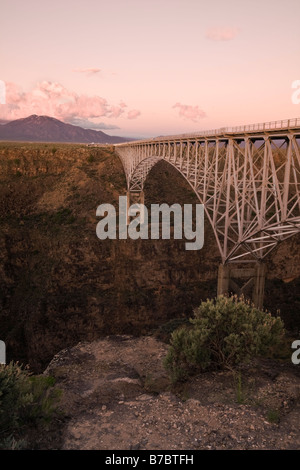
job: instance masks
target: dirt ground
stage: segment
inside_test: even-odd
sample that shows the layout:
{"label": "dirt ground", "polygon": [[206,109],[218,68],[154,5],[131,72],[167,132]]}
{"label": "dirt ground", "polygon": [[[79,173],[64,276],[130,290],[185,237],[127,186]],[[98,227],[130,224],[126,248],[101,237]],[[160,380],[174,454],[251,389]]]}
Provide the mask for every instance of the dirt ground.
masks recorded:
{"label": "dirt ground", "polygon": [[299,425],[300,421],[300,366],[269,360],[258,360],[235,374],[226,371],[204,373],[194,377],[181,386],[172,387],[161,362],[169,347],[152,336],[137,337],[127,336],[114,336],[88,343],[80,343],[75,347],[63,350],[53,358],[45,373],[54,376],[57,382],[55,386],[63,390],[61,405],[64,415],[55,423],[55,429],[35,437],[34,448],[97,450],[191,450],[214,449],[300,449]]}

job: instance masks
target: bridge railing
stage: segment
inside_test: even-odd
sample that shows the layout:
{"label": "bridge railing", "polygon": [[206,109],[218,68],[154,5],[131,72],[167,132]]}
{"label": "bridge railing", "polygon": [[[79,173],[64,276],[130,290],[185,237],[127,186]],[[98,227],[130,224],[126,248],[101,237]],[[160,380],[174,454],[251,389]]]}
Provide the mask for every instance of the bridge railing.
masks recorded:
{"label": "bridge railing", "polygon": [[261,130],[266,130],[285,129],[300,126],[300,118],[292,118],[294,119],[281,120],[277,121],[273,121],[262,123],[253,124],[244,126],[238,126],[231,128],[233,132],[237,132],[241,131],[243,132]]}
{"label": "bridge railing", "polygon": [[216,129],[210,130],[200,131],[196,132],[177,135],[162,136],[136,141],[134,141],[122,144],[116,144],[122,146],[126,145],[135,144],[141,142],[163,141],[168,140],[177,140],[189,138],[212,136],[218,136],[227,134],[240,133],[245,133],[259,131],[270,131],[274,130],[283,129],[295,128],[300,127],[300,118],[293,118],[291,119],[281,120],[240,126],[230,127],[224,127]]}
{"label": "bridge railing", "polygon": [[150,140],[159,140],[175,138],[181,138],[208,136],[213,136],[222,135],[230,133],[244,133],[256,131],[266,131],[282,129],[287,129],[291,128],[300,127],[300,118],[294,118],[292,119],[280,120],[261,123],[257,123],[248,125],[229,127],[224,127],[216,129],[210,130],[201,131],[193,133],[183,134],[179,135],[169,136],[156,137]]}

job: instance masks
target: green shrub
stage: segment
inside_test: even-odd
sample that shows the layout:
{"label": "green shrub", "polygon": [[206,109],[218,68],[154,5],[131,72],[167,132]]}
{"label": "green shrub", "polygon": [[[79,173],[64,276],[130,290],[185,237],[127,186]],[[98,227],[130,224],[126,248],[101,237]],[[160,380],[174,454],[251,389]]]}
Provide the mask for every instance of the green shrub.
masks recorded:
{"label": "green shrub", "polygon": [[89,163],[93,163],[95,160],[95,156],[92,154],[90,154],[87,159],[87,160]]}
{"label": "green shrub", "polygon": [[189,320],[186,318],[175,318],[159,326],[155,332],[155,337],[161,341],[168,343],[170,342],[171,336],[174,331],[180,327],[189,323]]}
{"label": "green shrub", "polygon": [[55,224],[62,225],[67,224],[71,224],[75,221],[75,217],[72,215],[72,211],[68,208],[61,208],[55,213],[51,214],[49,218],[52,223]]}
{"label": "green shrub", "polygon": [[266,418],[267,418],[268,422],[272,423],[279,424],[280,420],[280,412],[277,410],[272,409],[268,410]]}
{"label": "green shrub", "polygon": [[28,369],[24,368],[17,363],[11,362],[6,365],[0,365],[0,447],[16,448],[19,442],[15,440],[14,433],[27,426],[48,423],[53,417],[57,409],[58,402],[60,391],[53,389],[54,381],[53,377],[37,376],[32,376]]}
{"label": "green shrub", "polygon": [[18,439],[17,441],[13,435],[10,435],[2,439],[0,439],[0,450],[24,450],[26,447],[27,443],[25,439]]}
{"label": "green shrub", "polygon": [[1,365],[0,368],[0,434],[10,431],[19,427],[21,419],[21,412],[23,411],[30,399],[30,390],[28,378],[28,372],[20,367],[18,364],[11,362],[7,365]]}
{"label": "green shrub", "polygon": [[62,391],[53,388],[55,381],[54,377],[38,375],[29,377],[30,393],[30,399],[24,411],[23,416],[27,423],[35,423],[39,422],[44,423],[49,423],[53,417],[57,410],[57,405]]}
{"label": "green shrub", "polygon": [[198,370],[202,371],[223,368],[231,369],[238,364],[245,362],[258,355],[267,355],[275,345],[279,344],[284,334],[283,321],[278,317],[272,317],[270,313],[258,309],[248,302],[236,296],[230,297],[221,296],[215,299],[204,302],[194,311],[194,318],[190,319],[189,326],[174,331],[171,337],[171,344],[164,363],[173,381],[183,379]]}

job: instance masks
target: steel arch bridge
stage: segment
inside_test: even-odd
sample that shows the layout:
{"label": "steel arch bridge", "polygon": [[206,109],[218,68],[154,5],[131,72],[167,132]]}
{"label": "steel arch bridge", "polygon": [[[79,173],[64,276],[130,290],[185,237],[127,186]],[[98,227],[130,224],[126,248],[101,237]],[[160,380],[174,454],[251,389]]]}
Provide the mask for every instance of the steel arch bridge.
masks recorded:
{"label": "steel arch bridge", "polygon": [[150,170],[159,160],[165,160],[177,169],[189,183],[202,204],[213,229],[224,267],[230,263],[243,261],[261,263],[264,259],[279,243],[300,231],[300,118],[286,120],[229,128],[224,128],[191,134],[157,137],[152,139],[137,141],[115,145],[115,149],[123,164],[129,192],[142,194],[145,181]]}

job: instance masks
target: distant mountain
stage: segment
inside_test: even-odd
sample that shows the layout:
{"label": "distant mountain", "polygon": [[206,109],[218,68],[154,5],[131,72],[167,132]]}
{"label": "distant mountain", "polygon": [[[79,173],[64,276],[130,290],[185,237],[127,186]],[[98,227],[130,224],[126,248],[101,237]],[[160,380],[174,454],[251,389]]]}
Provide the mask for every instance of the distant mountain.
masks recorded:
{"label": "distant mountain", "polygon": [[115,136],[111,136],[101,131],[96,131],[65,123],[53,117],[32,115],[26,118],[14,120],[0,126],[0,140],[19,141],[44,142],[63,142],[86,143],[107,143],[112,144],[130,141],[133,140]]}

